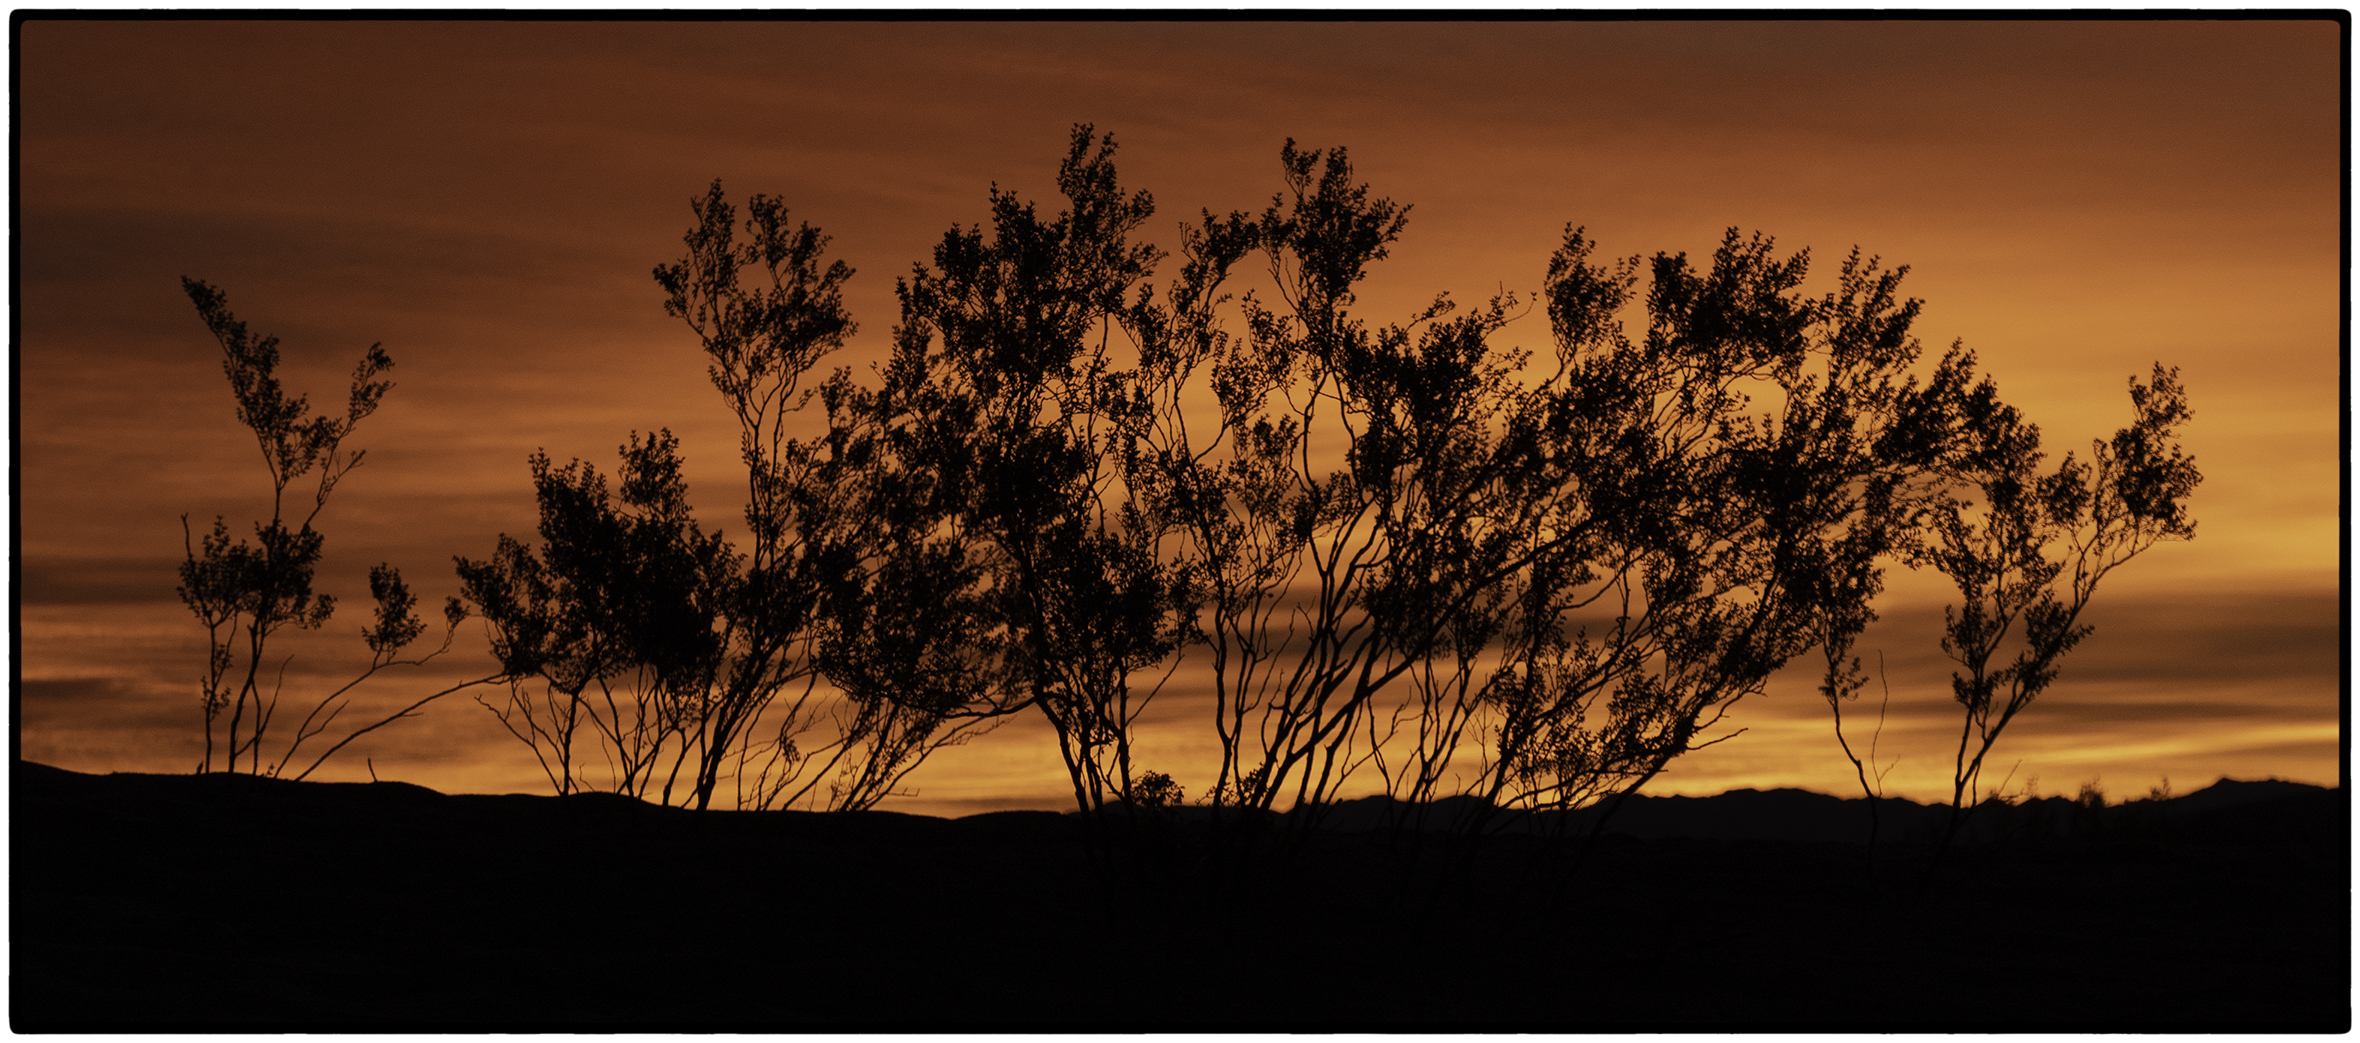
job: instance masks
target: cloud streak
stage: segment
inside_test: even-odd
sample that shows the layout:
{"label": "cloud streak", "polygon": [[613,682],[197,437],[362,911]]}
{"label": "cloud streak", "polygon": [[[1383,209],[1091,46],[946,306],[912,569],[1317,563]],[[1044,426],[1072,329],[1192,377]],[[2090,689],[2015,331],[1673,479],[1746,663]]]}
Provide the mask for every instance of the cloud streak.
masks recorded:
{"label": "cloud streak", "polygon": [[[243,318],[284,338],[293,387],[330,401],[362,347],[384,341],[399,386],[354,438],[371,452],[329,510],[322,586],[362,606],[367,566],[391,560],[430,603],[455,589],[448,562],[535,524],[525,456],[537,449],[610,467],[626,434],[666,425],[680,435],[699,517],[734,532],[744,484],[734,434],[692,338],[663,314],[648,268],[677,254],[689,197],[718,175],[734,193],[777,192],[859,271],[846,298],[863,331],[839,363],[866,370],[894,326],[893,281],[953,223],[982,219],[987,185],[1044,198],[1070,122],[1088,119],[1121,140],[1124,177],[1156,194],[1155,240],[1198,209],[1260,208],[1275,190],[1279,142],[1345,146],[1379,192],[1415,206],[1403,245],[1371,278],[1363,309],[1393,319],[1442,289],[1466,300],[1533,287],[1564,224],[1585,223],[1607,252],[1708,251],[1727,225],[1761,228],[1813,254],[1820,283],[1852,244],[1912,268],[1930,345],[1961,335],[2061,453],[2126,421],[2122,379],[2158,359],[2182,367],[2197,413],[2188,442],[2209,478],[2194,502],[2200,538],[2137,562],[2098,600],[2098,633],[2012,737],[2056,781],[2134,749],[2182,771],[2320,778],[2336,766],[2339,623],[2340,37],[2333,21],[1352,23],[643,23],[32,21],[23,27],[20,93],[20,496],[28,700],[24,742],[85,770],[184,770],[162,707],[190,695],[202,642],[172,595],[182,515],[251,518],[266,487],[221,383],[217,353],[176,287],[184,273],[217,282]],[[1731,718],[1756,732],[1682,763],[1666,785],[1851,784],[1809,681],[1796,674]],[[1895,694],[1886,725],[1919,780],[1936,778],[1948,697],[1936,590],[1898,580],[1879,629]],[[912,780],[943,800],[1058,799],[1061,768],[1023,721],[944,757]],[[475,707],[446,704],[414,729],[416,781],[445,788],[530,787],[537,780]],[[1186,783],[1203,754],[1202,682],[1182,670],[1145,741]],[[1546,326],[1527,316],[1503,336],[1539,348]]]}

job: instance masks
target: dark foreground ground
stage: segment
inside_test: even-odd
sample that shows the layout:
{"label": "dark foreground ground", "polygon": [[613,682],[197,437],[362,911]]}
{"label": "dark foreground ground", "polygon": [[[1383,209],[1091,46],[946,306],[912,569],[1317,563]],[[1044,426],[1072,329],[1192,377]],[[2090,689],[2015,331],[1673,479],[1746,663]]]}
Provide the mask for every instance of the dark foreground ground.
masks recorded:
{"label": "dark foreground ground", "polygon": [[1928,873],[1929,846],[1856,843],[1607,837],[1584,857],[1523,835],[1495,838],[1456,865],[1399,833],[1320,833],[1291,844],[1172,824],[1139,826],[1094,847],[1065,816],[1014,812],[952,821],[909,816],[672,811],[611,797],[447,796],[404,784],[302,784],[240,777],[90,776],[18,762],[12,796],[10,1027],[17,1031],[226,1030],[1185,1029],[1618,1030],[1680,1029],[2345,1031],[2350,1025],[2348,809],[2342,791],[2312,791],[2154,821],[2126,819],[2075,837],[1988,843],[1955,850]]}

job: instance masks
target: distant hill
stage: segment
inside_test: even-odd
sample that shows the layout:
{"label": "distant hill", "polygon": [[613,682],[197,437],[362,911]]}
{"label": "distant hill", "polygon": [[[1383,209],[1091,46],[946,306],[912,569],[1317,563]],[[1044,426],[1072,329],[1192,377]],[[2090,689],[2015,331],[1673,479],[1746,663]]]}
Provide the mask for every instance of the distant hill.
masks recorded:
{"label": "distant hill", "polygon": [[[1990,803],[1972,813],[1957,839],[1964,844],[2167,829],[2174,839],[2256,840],[2277,837],[2329,840],[2323,832],[2344,822],[2342,790],[2274,779],[2246,781],[2223,778],[2208,787],[2163,801],[2133,800],[2092,812],[2061,796],[2011,804]],[[1485,832],[1584,835],[1605,815],[1605,835],[1636,838],[1862,844],[1870,837],[1868,801],[1801,790],[1745,788],[1707,797],[1638,795],[1566,813],[1539,813],[1494,808],[1486,817]],[[301,805],[364,799],[379,806],[416,809],[441,803],[483,815],[495,807],[521,811],[552,798],[521,795],[447,795],[405,783],[295,783],[240,775],[183,776],[122,773],[96,776],[20,761],[14,779],[21,795],[90,791],[92,785],[125,799],[149,799],[166,806],[187,801],[192,792],[241,792],[255,799]],[[1321,830],[1353,834],[1402,826],[1424,831],[1449,831],[1483,809],[1468,797],[1415,806],[1376,796],[1327,806],[1316,819]],[[965,835],[1010,835],[1044,839],[1071,834],[1073,815],[1042,811],[1001,811],[950,819],[875,810],[851,816],[871,828],[924,837],[948,828]],[[1880,843],[1939,842],[1950,815],[1949,806],[1886,797],[1878,806]],[[601,815],[666,814],[668,810],[609,794],[580,794],[567,799],[570,817],[588,813],[590,805],[615,805]],[[1209,809],[1183,808],[1180,818],[1202,820]]]}
{"label": "distant hill", "polygon": [[[2165,800],[2133,800],[2093,811],[2061,796],[2006,804],[1990,802],[1972,812],[1956,840],[1967,843],[2166,830],[2175,838],[2256,839],[2277,830],[2303,830],[2307,836],[2344,819],[2342,790],[2280,780],[2241,781],[2224,777],[2209,787]],[[1843,798],[1792,788],[1765,790],[1745,788],[1707,797],[1637,795],[1565,813],[1493,809],[1486,817],[1486,832],[1535,832],[1585,836],[1603,815],[1606,834],[1648,839],[1862,843],[1869,839],[1870,813],[1866,798]],[[1321,829],[1355,833],[1403,826],[1430,831],[1451,830],[1485,809],[1469,798],[1451,798],[1425,805],[1411,805],[1376,796],[1328,806],[1317,817]],[[1949,806],[1886,797],[1876,807],[1879,842],[1931,843],[1940,841],[1952,814]]]}

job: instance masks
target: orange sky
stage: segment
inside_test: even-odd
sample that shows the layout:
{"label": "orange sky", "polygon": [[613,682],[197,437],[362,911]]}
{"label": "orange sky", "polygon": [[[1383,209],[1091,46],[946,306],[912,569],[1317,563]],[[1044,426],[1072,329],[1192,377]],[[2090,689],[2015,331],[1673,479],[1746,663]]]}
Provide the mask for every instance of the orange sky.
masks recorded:
{"label": "orange sky", "polygon": [[[187,771],[198,759],[202,631],[173,596],[182,514],[252,518],[268,492],[179,276],[220,284],[241,317],[283,338],[291,386],[330,401],[362,348],[383,341],[400,385],[355,438],[370,453],[328,510],[322,583],[347,609],[289,668],[290,693],[358,664],[367,566],[391,560],[431,604],[457,589],[448,564],[535,524],[526,455],[582,456],[607,469],[627,432],[667,426],[680,435],[701,517],[737,529],[736,437],[691,336],[664,315],[649,269],[676,256],[690,196],[718,175],[734,194],[777,193],[854,267],[855,365],[878,354],[895,320],[891,283],[953,223],[980,220],[991,184],[1053,204],[1052,175],[1073,122],[1114,133],[1125,182],[1155,193],[1160,244],[1197,209],[1258,208],[1276,190],[1279,143],[1346,147],[1377,192],[1414,205],[1406,236],[1363,293],[1363,315],[1387,320],[1442,289],[1474,301],[1502,288],[1531,292],[1565,223],[1585,224],[1606,253],[1709,252],[1729,225],[1812,249],[1821,281],[1850,246],[1908,265],[1930,349],[1962,337],[2061,453],[2126,421],[2125,378],[2158,360],[2181,367],[2197,417],[2184,439],[2204,472],[2195,542],[2162,547],[2111,579],[2061,680],[2003,739],[1994,762],[2054,793],[2097,776],[2116,794],[2269,775],[2338,784],[2339,205],[2339,28],[2334,21],[1349,23],[34,22],[20,27],[17,414],[23,756],[79,770]],[[1945,790],[1957,723],[1938,646],[1941,586],[1899,574],[1862,651],[1882,652],[1893,697],[1881,745],[1893,791],[1928,800]],[[1793,676],[1730,717],[1750,734],[1676,763],[1651,792],[1796,785],[1844,794],[1852,784],[1809,678]],[[456,699],[353,747],[332,778],[393,777],[452,791],[542,791],[533,761],[476,705]],[[1070,802],[1046,732],[1027,719],[936,758],[892,807],[933,812]],[[1143,760],[1200,789],[1212,746],[1201,687],[1184,671],[1151,718]],[[484,672],[482,639],[471,632],[438,670]],[[412,675],[370,693],[390,703],[434,679]],[[1508,343],[1546,344],[1538,316],[1508,329]]]}

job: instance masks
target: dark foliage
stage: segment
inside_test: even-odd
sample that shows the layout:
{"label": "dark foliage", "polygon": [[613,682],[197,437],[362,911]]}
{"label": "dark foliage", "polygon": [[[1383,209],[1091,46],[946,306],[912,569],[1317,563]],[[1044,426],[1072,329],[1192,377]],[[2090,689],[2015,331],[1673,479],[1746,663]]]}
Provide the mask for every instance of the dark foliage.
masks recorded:
{"label": "dark foliage", "polygon": [[[1964,671],[1953,675],[1953,691],[1965,717],[1954,772],[1954,821],[1976,804],[1986,757],[2006,726],[2059,676],[2060,660],[2094,630],[2080,620],[2104,576],[2164,540],[2188,540],[2195,532],[2184,502],[2202,478],[2176,440],[2176,428],[2191,417],[2175,371],[2156,364],[2150,384],[2129,381],[2136,421],[2107,440],[2094,441],[2088,465],[2068,454],[2053,472],[2041,474],[2038,430],[2001,405],[1975,425],[1987,444],[1960,477],[1982,502],[1945,498],[1932,513],[1933,538],[1919,556],[1954,581],[1964,604],[1946,607],[1942,648]],[[1996,667],[1992,661],[2012,638],[2017,653]]]}
{"label": "dark foliage", "polygon": [[1158,557],[1163,530],[1124,470],[1139,455],[1135,374],[1116,368],[1109,342],[1158,253],[1127,239],[1154,209],[1146,193],[1127,194],[1117,185],[1111,138],[1095,139],[1087,126],[1077,127],[1057,180],[1069,208],[1045,221],[1034,206],[994,190],[991,229],[954,227],[934,250],[934,267],[918,266],[897,285],[903,314],[884,388],[868,402],[897,476],[922,476],[933,492],[929,505],[886,538],[962,564],[943,604],[967,609],[969,618],[934,632],[963,637],[964,661],[984,665],[964,703],[977,713],[1037,709],[1052,726],[1080,808],[1132,799],[1131,724],[1152,696],[1133,692],[1132,674],[1166,660],[1180,644],[1185,580]]}
{"label": "dark foliage", "polygon": [[[248,773],[283,773],[306,741],[326,733],[349,704],[351,690],[380,671],[395,665],[422,665],[450,644],[407,661],[400,655],[426,630],[415,614],[416,599],[394,567],[379,563],[368,576],[377,609],[375,625],[361,631],[372,656],[362,674],[317,701],[272,762],[265,764],[266,747],[281,695],[276,679],[265,677],[270,639],[288,626],[317,630],[333,616],[334,597],[313,591],[314,576],[324,551],[324,536],[313,527],[338,483],[363,461],[364,451],[347,449],[345,440],[361,421],[375,412],[393,383],[381,378],[394,364],[378,344],[371,346],[355,369],[344,414],[311,415],[305,396],[287,396],[275,374],[280,360],[277,337],[255,335],[229,310],[225,294],[205,282],[183,278],[183,288],[221,347],[238,419],[256,438],[272,488],[271,518],[255,524],[255,541],[232,540],[226,520],[219,517],[201,544],[186,541],[178,594],[208,631],[209,657],[200,687],[207,752],[197,771],[214,771],[217,726],[221,727],[222,768],[235,773],[243,757]],[[407,716],[463,685],[431,694],[382,720],[349,733],[294,777],[303,778],[356,738]],[[464,613],[455,598],[446,605],[446,618],[454,628]],[[298,483],[310,478],[308,505]]]}
{"label": "dark foliage", "polygon": [[[493,630],[493,650],[511,687],[506,704],[490,705],[507,729],[532,748],[560,794],[574,792],[592,762],[610,771],[605,789],[669,803],[681,770],[701,747],[714,712],[714,683],[724,648],[715,622],[739,581],[736,557],[719,535],[701,532],[690,515],[673,437],[664,431],[624,446],[619,510],[602,476],[580,461],[559,469],[540,453],[530,461],[541,511],[542,553],[503,535],[492,560],[457,564],[465,595]],[[576,747],[589,738],[605,756],[589,762]],[[528,689],[528,677],[546,682],[538,695]]]}
{"label": "dark foliage", "polygon": [[[1120,183],[1112,138],[1077,125],[1058,173],[1058,212],[992,189],[987,223],[954,227],[900,281],[892,352],[872,384],[815,369],[856,331],[825,236],[764,194],[733,206],[718,182],[694,201],[682,259],[654,268],[666,311],[695,333],[740,431],[748,537],[736,547],[694,521],[670,433],[630,437],[614,494],[592,466],[532,457],[541,544],[502,537],[491,559],[458,562],[466,598],[488,621],[509,698],[486,704],[539,758],[559,794],[588,787],[706,808],[727,779],[740,806],[873,807],[934,750],[1031,711],[1051,725],[1079,809],[1171,806],[1180,784],[1133,761],[1135,723],[1184,655],[1209,656],[1221,763],[1199,798],[1246,821],[1291,807],[1326,808],[1371,771],[1400,808],[1466,795],[1480,834],[1492,809],[1563,810],[1619,801],[1711,737],[1727,712],[1795,658],[1818,651],[1837,716],[1866,682],[1853,650],[1894,561],[1940,569],[1963,591],[1943,645],[1962,665],[1957,808],[1970,808],[1985,755],[2013,717],[2052,681],[2100,577],[2158,541],[2190,534],[2183,502],[2199,477],[2172,438],[2188,411],[2173,373],[2132,388],[2139,423],[2044,475],[2038,436],[1958,345],[1929,360],[1912,331],[1921,306],[1900,293],[1904,273],[1853,251],[1824,295],[1803,293],[1810,258],[1733,229],[1701,267],[1683,254],[1605,258],[1581,229],[1569,227],[1534,301],[1504,293],[1470,310],[1441,295],[1393,323],[1364,316],[1357,287],[1402,242],[1411,210],[1358,182],[1346,151],[1283,146],[1269,206],[1182,223],[1176,278],[1151,282],[1166,254],[1139,239],[1155,203]],[[381,352],[363,362],[346,419],[306,419],[269,376],[276,354],[190,285],[227,350],[241,415],[262,439],[277,488],[317,467],[317,504],[356,461],[337,446],[384,393]],[[273,519],[257,551],[217,534],[190,556],[188,594],[212,627],[233,626],[230,587],[269,591],[246,608],[256,642],[282,624],[317,625],[330,608],[308,591],[318,534]],[[383,657],[416,637],[396,575],[370,646]],[[220,639],[206,704],[231,706],[234,737],[256,686],[224,685]],[[1546,313],[1546,351],[1504,346],[1518,318]]]}

